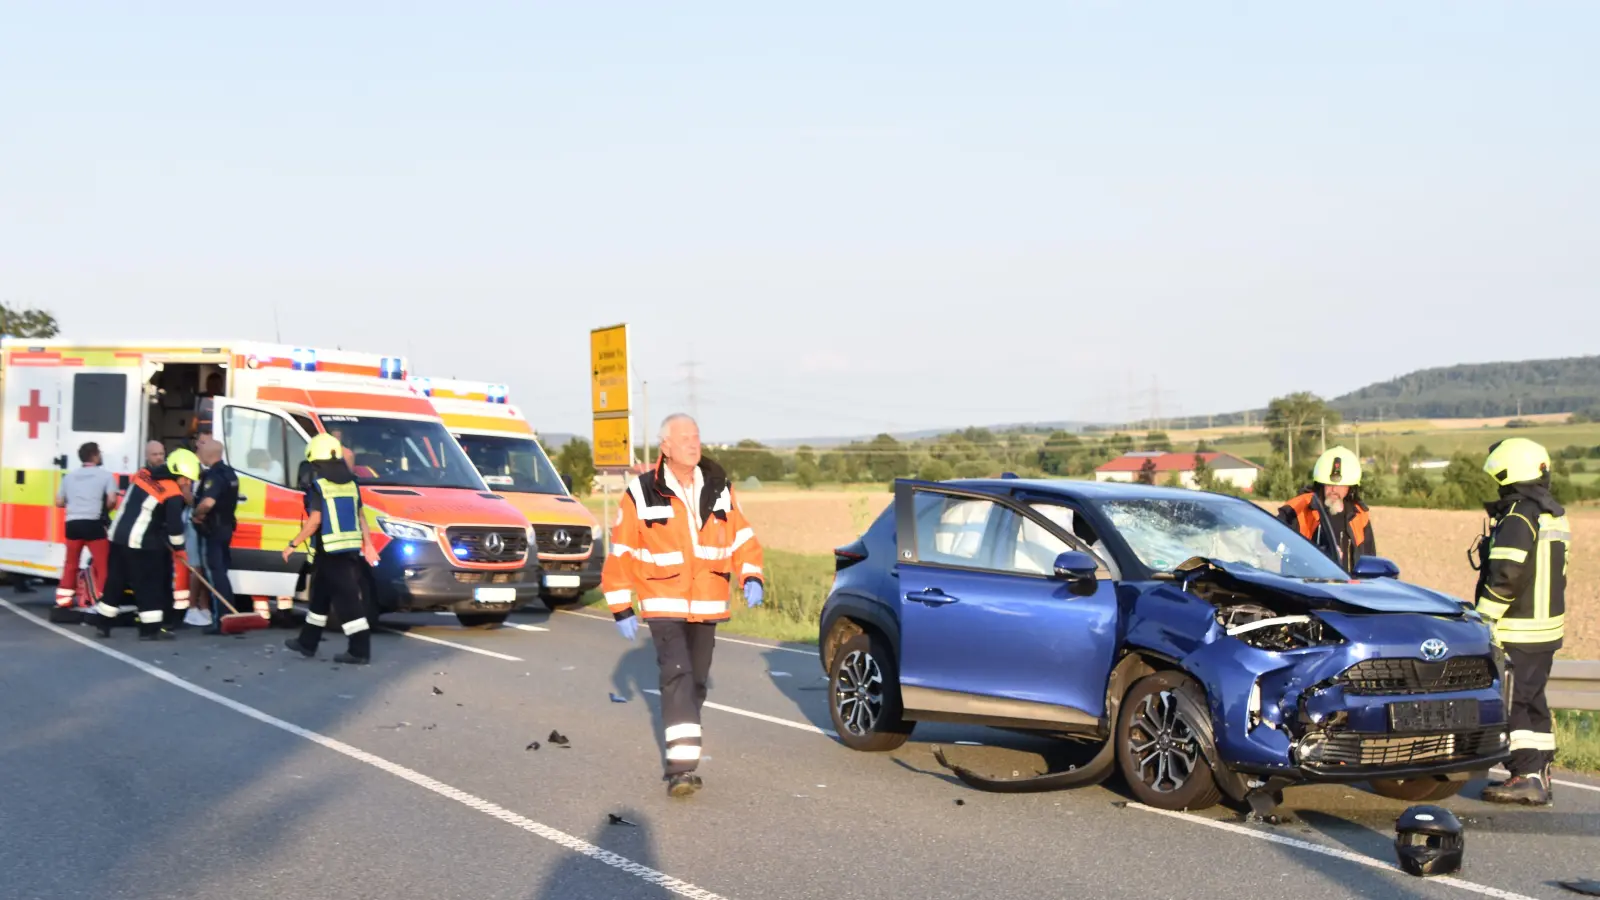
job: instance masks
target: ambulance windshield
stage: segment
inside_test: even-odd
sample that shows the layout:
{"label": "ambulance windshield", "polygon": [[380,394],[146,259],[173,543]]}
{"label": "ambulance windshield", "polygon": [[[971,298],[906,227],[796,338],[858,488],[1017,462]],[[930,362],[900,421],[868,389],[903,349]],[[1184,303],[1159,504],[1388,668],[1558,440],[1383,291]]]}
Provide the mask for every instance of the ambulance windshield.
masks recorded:
{"label": "ambulance windshield", "polygon": [[560,477],[537,441],[530,437],[519,437],[458,434],[458,440],[490,489],[498,492],[564,495],[566,491]]}
{"label": "ambulance windshield", "polygon": [[435,422],[366,416],[322,415],[323,428],[340,440],[345,448],[358,482],[365,485],[456,488],[483,492],[486,488],[479,474],[441,423]]}

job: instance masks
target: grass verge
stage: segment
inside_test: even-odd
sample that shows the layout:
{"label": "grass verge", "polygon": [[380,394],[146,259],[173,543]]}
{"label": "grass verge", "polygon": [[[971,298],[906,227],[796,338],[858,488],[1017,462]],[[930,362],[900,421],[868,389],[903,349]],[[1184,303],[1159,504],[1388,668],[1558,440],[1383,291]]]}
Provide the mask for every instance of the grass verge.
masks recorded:
{"label": "grass verge", "polygon": [[1557,752],[1556,766],[1574,771],[1600,772],[1600,711],[1556,710],[1553,713]]}
{"label": "grass verge", "polygon": [[[822,608],[832,584],[834,573],[834,557],[830,554],[802,554],[769,549],[764,551],[765,594],[762,606],[752,609],[746,607],[741,593],[733,599],[731,619],[718,627],[725,633],[783,641],[815,644],[818,639],[817,630]],[[602,611],[606,608],[601,593],[592,591],[582,597],[582,605]]]}

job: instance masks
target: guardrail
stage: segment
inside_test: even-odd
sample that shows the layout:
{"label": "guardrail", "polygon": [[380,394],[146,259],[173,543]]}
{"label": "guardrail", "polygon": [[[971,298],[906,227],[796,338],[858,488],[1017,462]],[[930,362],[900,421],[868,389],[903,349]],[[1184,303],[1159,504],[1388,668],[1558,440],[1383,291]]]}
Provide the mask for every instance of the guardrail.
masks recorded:
{"label": "guardrail", "polygon": [[1600,661],[1558,660],[1554,663],[1546,691],[1547,701],[1552,708],[1586,710],[1600,710]]}

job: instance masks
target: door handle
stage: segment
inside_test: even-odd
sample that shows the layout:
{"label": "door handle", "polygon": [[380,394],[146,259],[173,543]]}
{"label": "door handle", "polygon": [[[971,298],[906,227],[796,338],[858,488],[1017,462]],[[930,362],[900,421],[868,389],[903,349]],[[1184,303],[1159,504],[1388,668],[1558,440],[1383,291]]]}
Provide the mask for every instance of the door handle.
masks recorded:
{"label": "door handle", "polygon": [[959,602],[959,598],[945,593],[940,588],[931,587],[919,592],[906,593],[905,597],[908,601],[923,603],[930,606],[939,606]]}

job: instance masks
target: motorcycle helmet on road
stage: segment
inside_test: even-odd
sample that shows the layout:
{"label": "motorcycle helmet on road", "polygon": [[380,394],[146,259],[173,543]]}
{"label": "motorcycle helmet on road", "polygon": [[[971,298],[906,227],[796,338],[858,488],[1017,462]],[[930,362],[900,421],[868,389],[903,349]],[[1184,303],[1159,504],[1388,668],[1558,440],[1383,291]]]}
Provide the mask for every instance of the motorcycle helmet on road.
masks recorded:
{"label": "motorcycle helmet on road", "polygon": [[1460,869],[1464,853],[1463,827],[1455,815],[1445,808],[1431,805],[1420,805],[1407,808],[1396,822],[1395,847],[1401,869],[1411,875],[1422,877],[1450,874]]}

